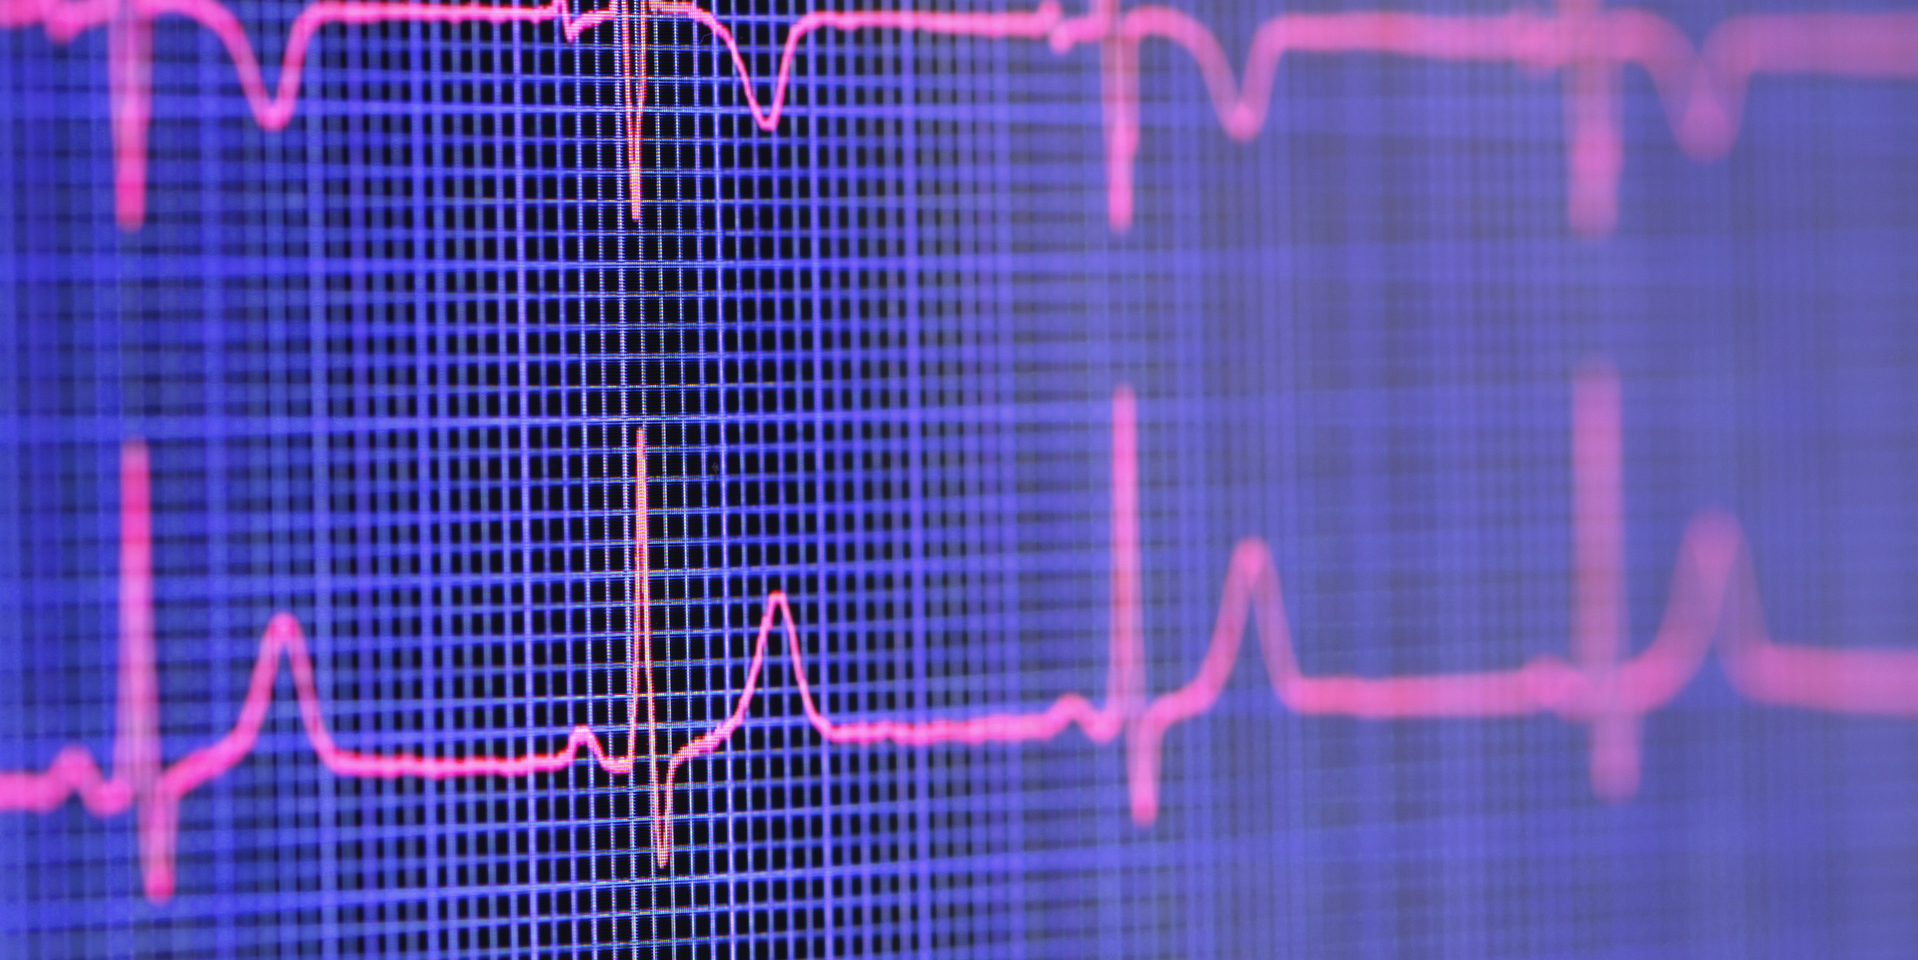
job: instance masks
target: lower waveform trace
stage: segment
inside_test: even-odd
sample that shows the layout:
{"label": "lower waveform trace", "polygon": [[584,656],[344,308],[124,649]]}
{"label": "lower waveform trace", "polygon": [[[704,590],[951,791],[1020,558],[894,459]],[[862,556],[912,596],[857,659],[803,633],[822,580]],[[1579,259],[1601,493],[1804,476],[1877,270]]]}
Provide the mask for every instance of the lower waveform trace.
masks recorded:
{"label": "lower waveform trace", "polygon": [[1582,368],[1574,382],[1572,428],[1573,597],[1571,659],[1546,654],[1510,669],[1411,676],[1308,675],[1299,663],[1277,564],[1266,542],[1247,537],[1230,554],[1216,620],[1197,670],[1183,685],[1152,697],[1147,688],[1139,509],[1136,399],[1127,387],[1114,392],[1112,425],[1111,604],[1104,700],[1069,691],[1039,709],[958,717],[834,719],[821,708],[811,680],[800,625],[785,591],[766,596],[744,678],[722,720],[668,754],[661,751],[652,655],[644,436],[635,437],[632,527],[633,592],[624,750],[616,751],[590,726],[574,726],[557,750],[508,756],[364,753],[339,746],[329,729],[304,630],[293,614],[276,614],[264,632],[237,719],[225,736],[168,764],[161,757],[154,632],[148,451],[141,441],[129,441],[122,452],[118,699],[110,776],[85,746],[68,745],[39,771],[0,772],[0,809],[50,813],[74,798],[93,816],[135,813],[145,894],[158,903],[175,894],[179,804],[249,756],[269,716],[282,661],[290,674],[300,722],[314,755],[335,776],[370,779],[526,778],[570,768],[585,759],[612,777],[643,776],[650,795],[651,843],[660,870],[673,862],[675,786],[684,767],[725,747],[752,718],[775,644],[783,646],[803,720],[828,744],[926,749],[946,744],[1013,744],[1054,740],[1076,728],[1095,744],[1123,743],[1130,815],[1143,828],[1159,816],[1162,757],[1170,731],[1213,710],[1241,658],[1244,637],[1255,634],[1272,695],[1293,714],[1387,721],[1551,715],[1591,728],[1590,782],[1600,798],[1623,801],[1640,787],[1641,718],[1671,703],[1700,673],[1713,650],[1732,689],[1755,703],[1840,714],[1918,718],[1918,650],[1828,648],[1775,642],[1765,628],[1749,548],[1736,520],[1717,510],[1695,516],[1683,534],[1663,619],[1644,650],[1624,654],[1622,437],[1618,379],[1608,366]]}
{"label": "lower waveform trace", "polygon": [[0,0],[0,28],[40,27],[58,43],[97,29],[107,30],[117,219],[127,230],[139,227],[146,217],[149,126],[152,121],[153,23],[161,17],[185,17],[215,36],[225,50],[254,121],[269,132],[286,128],[297,109],[311,48],[324,28],[402,23],[504,26],[553,24],[568,43],[602,28],[612,29],[633,216],[642,204],[643,119],[650,81],[649,38],[653,22],[695,23],[721,45],[753,124],[776,131],[787,108],[801,47],[819,33],[875,31],[1042,42],[1060,56],[1086,45],[1099,49],[1108,218],[1114,230],[1128,230],[1135,216],[1134,169],[1141,141],[1139,53],[1145,42],[1166,42],[1191,58],[1207,91],[1216,120],[1230,138],[1248,142],[1266,126],[1282,61],[1300,55],[1366,55],[1513,66],[1535,75],[1565,74],[1567,215],[1576,233],[1606,236],[1615,228],[1623,149],[1620,77],[1627,67],[1640,68],[1652,82],[1675,140],[1688,155],[1705,162],[1729,151],[1743,122],[1748,87],[1761,74],[1907,80],[1918,78],[1918,14],[1899,12],[1817,12],[1744,14],[1725,19],[1697,44],[1669,19],[1641,8],[1604,9],[1594,0],[1559,0],[1550,14],[1526,6],[1492,14],[1435,14],[1382,10],[1280,13],[1259,23],[1237,71],[1214,29],[1187,12],[1151,3],[1122,9],[1117,0],[1090,0],[1084,12],[1068,15],[1056,0],[1044,0],[1030,9],[971,12],[900,9],[813,10],[798,17],[787,30],[769,86],[755,76],[732,28],[693,0],[613,0],[600,9],[578,10],[567,0],[524,6],[490,2],[420,2],[416,0],[313,0],[290,22],[275,82],[268,81],[259,56],[234,10],[221,0]]}

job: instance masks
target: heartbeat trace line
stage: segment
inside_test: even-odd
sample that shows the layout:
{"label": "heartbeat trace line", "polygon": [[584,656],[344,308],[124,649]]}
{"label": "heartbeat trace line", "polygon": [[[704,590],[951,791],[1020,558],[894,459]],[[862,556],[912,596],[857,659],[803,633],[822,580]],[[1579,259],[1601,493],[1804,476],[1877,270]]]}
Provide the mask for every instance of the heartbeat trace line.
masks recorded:
{"label": "heartbeat trace line", "polygon": [[699,24],[724,46],[756,126],[772,132],[786,109],[800,47],[815,33],[877,30],[1046,42],[1059,55],[1090,44],[1100,52],[1109,221],[1115,230],[1127,230],[1134,217],[1134,166],[1140,142],[1138,49],[1147,41],[1167,41],[1190,56],[1206,86],[1217,120],[1230,138],[1249,142],[1266,123],[1281,61],[1295,54],[1359,54],[1512,65],[1542,76],[1563,71],[1567,144],[1568,217],[1575,232],[1593,237],[1615,228],[1623,152],[1619,99],[1623,68],[1636,66],[1650,76],[1679,147],[1700,162],[1722,157],[1738,136],[1749,86],[1759,75],[1822,75],[1853,78],[1918,79],[1918,13],[1809,13],[1740,15],[1725,19],[1697,45],[1670,20],[1639,8],[1604,9],[1597,0],[1558,0],[1550,15],[1522,7],[1501,14],[1445,15],[1373,11],[1280,14],[1260,22],[1238,74],[1213,30],[1187,12],[1149,3],[1122,9],[1118,0],[1090,0],[1086,13],[1068,16],[1055,0],[1045,0],[1029,10],[991,13],[896,10],[814,11],[798,17],[788,30],[770,88],[763,96],[732,29],[692,0],[613,0],[603,9],[575,12],[566,0],[531,7],[393,0],[317,0],[304,8],[288,30],[276,83],[270,88],[241,20],[223,0],[0,0],[0,27],[40,27],[58,43],[94,29],[107,29],[117,216],[125,229],[138,228],[145,216],[149,129],[152,121],[152,24],[163,15],[190,18],[223,43],[256,123],[270,131],[282,130],[294,115],[310,48],[326,26],[400,23],[504,25],[554,23],[568,42],[609,23],[614,26],[631,204],[636,217],[641,203],[642,119],[647,100],[649,20],[677,19]]}
{"label": "heartbeat trace line", "polygon": [[590,726],[574,726],[560,749],[514,756],[439,757],[416,753],[371,753],[342,748],[330,734],[302,626],[290,612],[275,615],[264,632],[238,717],[225,736],[168,764],[162,758],[155,654],[148,452],[137,439],[123,447],[118,695],[110,778],[86,746],[69,744],[40,772],[0,772],[0,810],[52,812],[74,796],[97,817],[135,810],[146,895],[157,903],[174,894],[179,803],[250,754],[273,703],[281,657],[286,658],[300,718],[314,754],[336,776],[380,779],[522,777],[569,768],[584,754],[609,775],[646,775],[656,864],[666,869],[673,854],[675,783],[685,765],[721,749],[750,718],[776,634],[786,643],[793,685],[807,723],[829,744],[920,746],[1048,741],[1077,726],[1096,744],[1124,737],[1131,816],[1142,827],[1158,816],[1162,746],[1168,731],[1213,707],[1238,661],[1244,633],[1254,626],[1273,694],[1299,715],[1338,715],[1378,720],[1553,715],[1591,727],[1590,777],[1596,794],[1611,801],[1629,798],[1640,784],[1641,718],[1667,704],[1700,672],[1714,642],[1733,689],[1754,702],[1844,714],[1918,717],[1918,650],[1824,648],[1775,642],[1766,630],[1746,543],[1734,518],[1714,511],[1693,518],[1682,539],[1663,622],[1645,649],[1627,656],[1619,385],[1611,369],[1591,365],[1574,380],[1572,430],[1573,608],[1570,660],[1547,654],[1511,669],[1396,677],[1308,676],[1299,665],[1276,565],[1263,540],[1246,538],[1232,551],[1214,631],[1196,672],[1184,685],[1153,697],[1147,689],[1134,396],[1122,386],[1113,400],[1110,651],[1103,704],[1069,691],[1039,710],[957,718],[836,720],[821,710],[808,675],[798,624],[784,590],[767,595],[743,683],[724,719],[661,760],[651,648],[647,482],[643,436],[634,438],[633,603],[629,641],[627,749],[616,754]]}

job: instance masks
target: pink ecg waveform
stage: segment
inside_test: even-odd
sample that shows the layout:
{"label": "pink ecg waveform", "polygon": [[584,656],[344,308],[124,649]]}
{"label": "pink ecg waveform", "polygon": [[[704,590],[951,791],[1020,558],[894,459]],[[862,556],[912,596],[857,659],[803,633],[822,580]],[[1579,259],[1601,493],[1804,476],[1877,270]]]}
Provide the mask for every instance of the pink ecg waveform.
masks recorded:
{"label": "pink ecg waveform", "polygon": [[571,767],[584,755],[609,775],[646,775],[656,863],[669,867],[674,845],[673,803],[678,774],[688,764],[723,748],[752,715],[775,638],[784,639],[795,694],[808,724],[829,744],[921,746],[1049,741],[1077,726],[1095,744],[1123,739],[1131,815],[1143,827],[1158,818],[1162,748],[1170,730],[1209,711],[1226,688],[1248,630],[1255,630],[1272,692],[1281,704],[1299,715],[1336,715],[1378,720],[1555,715],[1591,729],[1590,777],[1596,794],[1611,801],[1629,798],[1640,784],[1640,719],[1672,701],[1700,671],[1715,642],[1723,670],[1735,690],[1754,702],[1842,714],[1918,717],[1918,650],[1827,648],[1779,643],[1767,635],[1745,540],[1735,520],[1716,511],[1695,517],[1684,534],[1662,623],[1646,648],[1628,656],[1623,571],[1622,439],[1619,383],[1610,368],[1591,366],[1574,381],[1572,422],[1573,608],[1570,660],[1547,654],[1511,669],[1414,676],[1308,675],[1300,668],[1273,555],[1263,540],[1246,538],[1232,550],[1213,632],[1195,674],[1179,688],[1152,697],[1147,687],[1137,460],[1136,400],[1121,387],[1113,400],[1109,661],[1103,702],[1069,691],[1037,710],[954,718],[836,720],[822,710],[812,688],[797,620],[783,590],[767,595],[742,686],[723,720],[660,759],[652,651],[644,442],[636,437],[632,552],[634,581],[625,751],[615,753],[590,726],[574,726],[558,750],[499,757],[360,752],[339,746],[329,730],[301,624],[291,613],[276,614],[264,632],[238,717],[223,737],[168,764],[162,757],[155,653],[148,452],[138,440],[125,445],[122,466],[118,698],[110,778],[86,746],[68,745],[41,771],[0,773],[0,810],[51,812],[73,797],[97,817],[135,810],[146,895],[162,902],[174,893],[179,804],[194,791],[237,765],[252,749],[272,707],[282,656],[291,675],[298,713],[314,754],[336,776],[376,779],[526,777]]}
{"label": "pink ecg waveform", "polygon": [[1134,218],[1134,166],[1140,142],[1139,50],[1146,41],[1165,41],[1189,55],[1205,84],[1218,122],[1232,139],[1250,141],[1265,126],[1282,60],[1300,54],[1369,55],[1512,65],[1539,76],[1564,73],[1569,220],[1582,235],[1605,235],[1615,227],[1623,151],[1619,97],[1624,68],[1641,68],[1653,83],[1679,147],[1702,162],[1723,156],[1738,136],[1749,86],[1761,74],[1906,79],[1918,77],[1918,13],[1808,13],[1739,15],[1724,20],[1697,44],[1668,19],[1642,9],[1602,7],[1597,0],[1557,0],[1550,14],[1524,7],[1497,14],[1446,15],[1380,11],[1278,14],[1260,23],[1238,72],[1214,31],[1188,12],[1149,3],[1122,9],[1118,0],[1090,0],[1086,12],[1068,16],[1054,0],[1023,11],[966,13],[909,10],[811,11],[788,29],[770,88],[754,77],[735,34],[718,17],[690,0],[611,0],[605,8],[577,12],[564,0],[529,7],[467,2],[315,0],[294,19],[284,44],[277,80],[270,86],[239,17],[222,0],[0,0],[0,27],[40,27],[58,43],[95,29],[107,30],[118,219],[131,230],[145,219],[148,133],[152,118],[152,25],[160,16],[185,16],[216,36],[225,48],[253,116],[265,130],[282,130],[294,115],[310,48],[327,26],[390,23],[555,24],[568,42],[608,24],[616,31],[630,196],[636,214],[641,201],[642,117],[647,101],[649,22],[674,19],[697,23],[724,47],[753,120],[762,130],[776,130],[786,107],[801,46],[816,33],[878,30],[1044,42],[1059,55],[1087,45],[1099,50],[1110,223],[1124,231]]}

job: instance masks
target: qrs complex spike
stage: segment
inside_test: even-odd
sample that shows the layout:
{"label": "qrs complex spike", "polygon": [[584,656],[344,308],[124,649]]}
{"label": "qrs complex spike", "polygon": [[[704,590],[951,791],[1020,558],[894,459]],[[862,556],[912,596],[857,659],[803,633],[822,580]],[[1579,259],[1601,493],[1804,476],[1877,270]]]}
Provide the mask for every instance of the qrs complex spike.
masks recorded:
{"label": "qrs complex spike", "polygon": [[530,7],[466,2],[316,0],[289,27],[276,80],[270,85],[238,15],[221,0],[0,0],[0,27],[41,27],[58,42],[101,28],[108,36],[117,215],[123,227],[136,229],[145,219],[149,128],[152,120],[152,24],[162,16],[186,17],[216,36],[224,47],[255,122],[267,130],[282,130],[295,114],[311,47],[325,28],[389,23],[527,25],[553,23],[569,43],[605,26],[615,30],[631,206],[636,217],[642,200],[643,116],[648,97],[650,21],[679,20],[697,24],[723,47],[749,114],[761,130],[776,130],[786,109],[801,47],[818,32],[889,31],[1044,42],[1059,55],[1087,45],[1099,48],[1109,219],[1114,229],[1126,230],[1135,216],[1134,168],[1141,140],[1139,50],[1148,40],[1168,43],[1187,54],[1203,79],[1217,122],[1235,140],[1252,140],[1268,121],[1282,60],[1295,55],[1368,55],[1515,66],[1537,74],[1565,73],[1568,219],[1582,235],[1607,235],[1615,226],[1623,153],[1618,80],[1625,67],[1639,68],[1651,79],[1679,147],[1701,162],[1723,156],[1739,134],[1749,85],[1759,75],[1813,75],[1855,78],[1918,79],[1918,13],[1784,13],[1740,15],[1725,19],[1697,45],[1670,20],[1643,9],[1604,9],[1594,0],[1561,0],[1550,15],[1521,6],[1508,13],[1449,15],[1369,10],[1278,14],[1258,24],[1239,72],[1212,28],[1185,11],[1150,3],[1122,9],[1116,0],[1092,0],[1086,12],[1070,16],[1053,0],[1029,9],[998,12],[945,12],[898,9],[812,11],[797,18],[786,33],[771,83],[762,91],[732,30],[718,16],[688,0],[613,0],[604,8],[578,12],[565,0]]}
{"label": "qrs complex spike", "polygon": [[634,558],[625,750],[616,752],[589,726],[573,726],[559,749],[513,756],[438,757],[420,753],[367,753],[339,745],[329,730],[308,645],[298,619],[283,612],[268,622],[235,723],[222,738],[168,763],[163,760],[154,642],[149,459],[144,444],[129,441],[122,456],[119,693],[110,777],[85,745],[68,745],[42,770],[0,773],[0,810],[51,812],[75,797],[94,816],[135,812],[146,894],[158,902],[174,894],[178,807],[185,798],[237,765],[252,751],[272,707],[282,660],[290,674],[297,712],[314,755],[336,776],[375,779],[524,778],[568,768],[584,758],[612,776],[644,775],[651,796],[652,848],[662,869],[672,862],[675,784],[686,765],[724,748],[753,715],[777,641],[784,641],[792,686],[806,722],[825,743],[927,748],[943,744],[1022,743],[1055,739],[1077,726],[1093,743],[1123,742],[1131,815],[1143,827],[1159,816],[1161,759],[1168,733],[1214,707],[1238,662],[1244,637],[1254,632],[1273,696],[1294,714],[1388,720],[1554,715],[1592,728],[1590,779],[1600,797],[1624,800],[1639,787],[1641,718],[1671,702],[1701,670],[1715,644],[1731,687],[1753,702],[1841,714],[1918,717],[1918,650],[1822,648],[1776,642],[1765,629],[1746,543],[1735,519],[1713,511],[1694,518],[1683,537],[1662,623],[1646,648],[1627,656],[1623,578],[1622,434],[1619,384],[1609,367],[1591,366],[1574,383],[1572,427],[1573,596],[1571,660],[1547,654],[1510,669],[1397,677],[1306,674],[1300,666],[1276,564],[1266,543],[1249,537],[1231,551],[1215,625],[1195,673],[1180,687],[1151,697],[1146,670],[1135,398],[1122,386],[1113,399],[1110,658],[1103,702],[1069,691],[1039,709],[957,717],[836,719],[820,709],[790,599],[780,590],[766,597],[742,685],[720,722],[667,754],[660,753],[651,643],[644,439],[636,436],[632,550]]}

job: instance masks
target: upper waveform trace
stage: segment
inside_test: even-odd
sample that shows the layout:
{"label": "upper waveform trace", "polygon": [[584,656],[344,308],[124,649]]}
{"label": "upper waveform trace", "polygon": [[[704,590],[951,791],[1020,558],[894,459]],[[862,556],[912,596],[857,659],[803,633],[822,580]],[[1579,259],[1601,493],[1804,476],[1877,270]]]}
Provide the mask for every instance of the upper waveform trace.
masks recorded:
{"label": "upper waveform trace", "polygon": [[611,776],[643,775],[649,789],[653,851],[662,870],[672,861],[675,784],[684,766],[723,748],[753,714],[775,638],[783,640],[804,721],[828,744],[910,746],[1045,741],[1078,727],[1095,744],[1123,739],[1131,815],[1143,827],[1159,816],[1161,755],[1168,732],[1210,710],[1226,688],[1248,630],[1254,629],[1273,695],[1294,713],[1385,720],[1553,715],[1591,728],[1590,778],[1597,795],[1625,800],[1640,786],[1641,718],[1671,702],[1701,670],[1714,644],[1731,687],[1754,702],[1842,714],[1918,717],[1918,650],[1824,648],[1776,642],[1765,628],[1749,554],[1737,522],[1719,511],[1696,516],[1683,537],[1662,623],[1646,648],[1628,655],[1624,590],[1622,435],[1618,381],[1610,368],[1595,365],[1580,371],[1573,388],[1572,434],[1573,600],[1570,659],[1545,654],[1513,669],[1412,676],[1307,675],[1299,663],[1277,568],[1265,542],[1249,537],[1232,549],[1211,639],[1192,678],[1171,691],[1150,696],[1146,667],[1136,399],[1122,386],[1113,399],[1109,656],[1103,701],[1069,691],[1040,709],[949,718],[835,720],[821,709],[811,683],[798,623],[784,591],[766,597],[743,681],[722,721],[665,755],[660,750],[652,646],[646,462],[643,437],[636,437],[631,541],[633,582],[624,750],[614,750],[592,727],[573,726],[558,749],[512,756],[369,753],[340,746],[331,735],[302,626],[290,612],[273,616],[264,632],[237,719],[223,737],[167,764],[162,753],[156,657],[149,454],[142,442],[128,442],[122,456],[118,690],[110,777],[85,745],[67,745],[40,771],[0,772],[0,810],[52,812],[74,796],[94,816],[135,812],[145,893],[157,903],[173,896],[179,805],[187,796],[237,765],[252,751],[272,707],[282,657],[290,672],[299,719],[319,762],[339,777],[388,779],[522,778],[569,768],[585,756]]}
{"label": "upper waveform trace", "polygon": [[1069,15],[1053,0],[1019,12],[944,12],[903,9],[816,11],[799,16],[788,29],[770,86],[755,78],[731,28],[691,0],[613,0],[604,8],[577,12],[564,0],[529,7],[460,2],[317,0],[296,16],[286,37],[276,82],[270,85],[239,17],[222,0],[0,0],[0,27],[40,27],[58,43],[95,29],[107,30],[117,216],[123,227],[134,229],[145,220],[149,129],[152,121],[152,25],[160,16],[184,16],[215,35],[225,48],[255,120],[266,130],[282,130],[294,115],[311,46],[327,26],[408,23],[555,24],[568,42],[607,25],[615,31],[630,203],[636,217],[642,201],[643,115],[647,104],[649,23],[659,19],[697,23],[723,46],[748,109],[758,127],[771,132],[781,123],[802,45],[820,31],[889,31],[1044,42],[1059,55],[1087,45],[1099,48],[1109,221],[1122,231],[1134,220],[1134,169],[1141,138],[1139,49],[1148,41],[1165,41],[1188,54],[1206,85],[1216,119],[1231,138],[1250,141],[1264,128],[1282,60],[1296,54],[1368,55],[1513,65],[1540,76],[1564,73],[1569,218],[1575,232],[1599,237],[1615,228],[1623,152],[1619,95],[1623,68],[1637,67],[1650,76],[1679,147],[1701,162],[1722,157],[1738,136],[1749,86],[1760,74],[1906,79],[1918,78],[1918,13],[1756,13],[1727,18],[1697,45],[1670,20],[1640,8],[1605,9],[1595,0],[1558,0],[1550,13],[1522,7],[1500,14],[1450,15],[1380,11],[1278,14],[1258,24],[1239,72],[1213,30],[1188,12],[1151,3],[1121,9],[1118,0],[1091,0],[1085,12]]}

